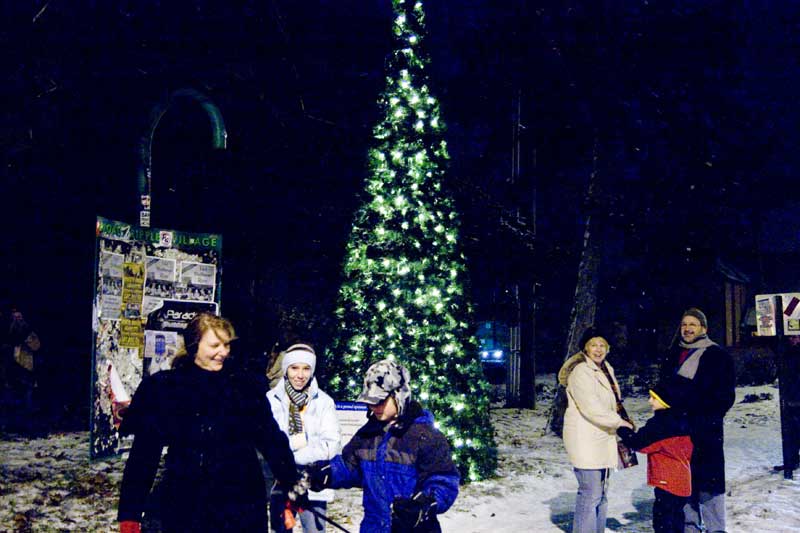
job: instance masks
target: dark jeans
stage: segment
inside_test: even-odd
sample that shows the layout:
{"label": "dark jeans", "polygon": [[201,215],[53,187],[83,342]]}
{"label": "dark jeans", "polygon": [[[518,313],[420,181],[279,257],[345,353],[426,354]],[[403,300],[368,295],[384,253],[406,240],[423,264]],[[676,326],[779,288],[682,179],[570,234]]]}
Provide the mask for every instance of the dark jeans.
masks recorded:
{"label": "dark jeans", "polygon": [[687,501],[687,497],[677,496],[659,488],[654,488],[655,500],[653,507],[653,528],[655,533],[683,533],[684,529],[684,512],[683,508]]}
{"label": "dark jeans", "polygon": [[685,533],[692,533],[705,532],[712,533],[724,533],[726,529],[725,497],[724,493],[716,494],[700,491],[687,499],[687,503],[684,507]]}

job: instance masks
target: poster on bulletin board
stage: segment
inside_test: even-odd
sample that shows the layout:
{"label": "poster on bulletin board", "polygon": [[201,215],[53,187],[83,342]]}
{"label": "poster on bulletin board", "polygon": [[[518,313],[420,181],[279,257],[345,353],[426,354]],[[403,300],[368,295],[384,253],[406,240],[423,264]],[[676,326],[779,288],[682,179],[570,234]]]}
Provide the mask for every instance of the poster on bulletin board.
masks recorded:
{"label": "poster on bulletin board", "polygon": [[341,442],[342,446],[346,445],[355,434],[367,421],[368,410],[367,405],[363,403],[339,401],[335,402],[337,417],[340,425],[341,433]]}

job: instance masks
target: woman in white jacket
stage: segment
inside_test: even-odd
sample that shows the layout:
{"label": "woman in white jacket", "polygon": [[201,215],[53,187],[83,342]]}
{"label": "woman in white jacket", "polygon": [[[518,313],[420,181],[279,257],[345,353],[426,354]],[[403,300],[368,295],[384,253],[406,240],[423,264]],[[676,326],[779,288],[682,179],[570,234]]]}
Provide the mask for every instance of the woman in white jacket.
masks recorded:
{"label": "woman in white jacket", "polygon": [[610,470],[617,467],[618,461],[616,430],[620,427],[633,427],[617,413],[617,401],[619,390],[613,369],[605,360],[609,350],[609,343],[593,328],[588,328],[582,336],[580,345],[582,350],[568,359],[559,371],[559,383],[567,387],[568,406],[564,418],[563,436],[564,444],[578,481],[578,490],[573,525],[573,533],[601,533],[605,531],[607,504],[606,492]]}
{"label": "woman in white jacket", "polygon": [[[319,461],[330,460],[340,452],[341,433],[334,402],[331,397],[319,389],[314,373],[317,358],[312,347],[306,344],[295,344],[285,350],[282,362],[283,379],[267,395],[274,416],[280,428],[289,438],[296,464],[301,467]],[[314,514],[325,516],[328,501],[333,500],[333,491],[328,489],[321,492],[309,492],[309,498],[312,510],[306,510],[299,516],[304,531],[308,533],[325,531],[324,521]],[[282,487],[275,487],[270,502],[270,523],[272,531],[287,532],[283,522],[283,514],[286,495]]]}

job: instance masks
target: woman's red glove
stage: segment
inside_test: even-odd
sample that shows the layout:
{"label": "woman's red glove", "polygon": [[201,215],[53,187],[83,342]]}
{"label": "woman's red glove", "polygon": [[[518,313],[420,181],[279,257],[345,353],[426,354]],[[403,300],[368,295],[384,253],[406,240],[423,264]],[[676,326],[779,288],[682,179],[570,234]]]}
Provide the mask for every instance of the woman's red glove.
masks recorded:
{"label": "woman's red glove", "polygon": [[141,533],[141,526],[140,522],[129,520],[119,522],[120,529],[120,533]]}

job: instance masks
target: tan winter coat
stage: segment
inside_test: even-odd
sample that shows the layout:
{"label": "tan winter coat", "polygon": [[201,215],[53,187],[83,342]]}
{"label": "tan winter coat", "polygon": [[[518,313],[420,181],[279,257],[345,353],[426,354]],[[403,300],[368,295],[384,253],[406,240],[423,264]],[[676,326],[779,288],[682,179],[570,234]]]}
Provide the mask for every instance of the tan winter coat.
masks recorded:
{"label": "tan winter coat", "polygon": [[[563,439],[570,461],[575,468],[585,469],[616,468],[618,463],[616,429],[622,424],[622,418],[616,413],[616,397],[608,380],[599,366],[579,352],[566,361],[559,372],[559,383],[567,387],[568,406],[564,416]],[[613,368],[606,362],[607,367],[615,385],[616,381]]]}

